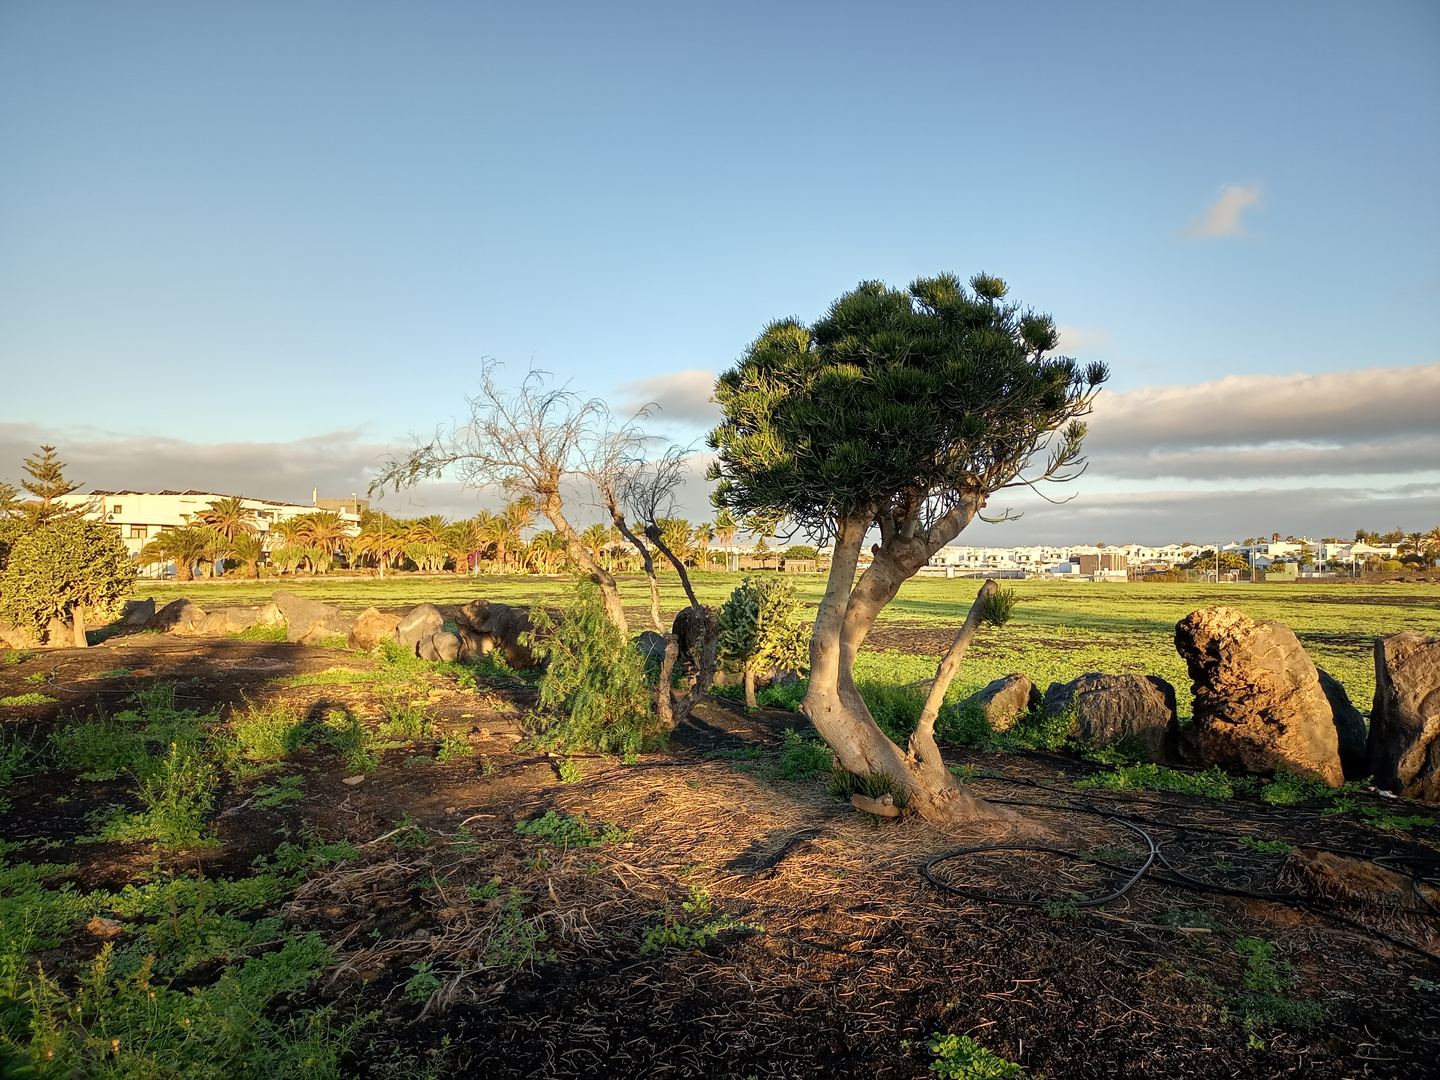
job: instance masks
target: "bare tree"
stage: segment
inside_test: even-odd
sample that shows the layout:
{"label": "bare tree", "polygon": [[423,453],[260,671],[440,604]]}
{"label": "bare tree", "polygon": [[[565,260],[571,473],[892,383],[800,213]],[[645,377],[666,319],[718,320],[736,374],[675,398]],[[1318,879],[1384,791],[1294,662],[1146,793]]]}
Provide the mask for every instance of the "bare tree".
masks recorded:
{"label": "bare tree", "polygon": [[631,528],[627,518],[625,497],[637,472],[644,467],[646,446],[654,439],[644,433],[639,424],[650,414],[647,406],[627,420],[621,421],[606,411],[600,426],[584,451],[585,475],[593,487],[600,504],[622,536],[639,554],[650,587],[650,619],[655,632],[664,633],[653,553]]}
{"label": "bare tree", "polygon": [[[674,513],[677,491],[688,473],[688,449],[672,445],[659,459],[636,463],[622,474],[621,500],[624,508],[641,523],[646,540],[670,562],[677,572],[691,607],[677,618],[675,628],[667,636],[657,692],[657,711],[663,721],[673,727],[677,717],[686,717],[700,696],[709,690],[714,677],[718,655],[719,625],[717,612],[699,602],[682,559],[666,544],[660,522]],[[671,690],[672,676],[677,661],[681,661],[686,685],[678,695]],[[647,563],[652,585],[652,596],[659,596],[652,565]]]}
{"label": "bare tree", "polygon": [[565,386],[553,387],[547,373],[530,369],[517,390],[505,388],[496,379],[500,363],[488,357],[482,361],[479,394],[467,399],[470,414],[467,423],[438,429],[430,442],[416,445],[406,456],[389,458],[369,488],[371,495],[390,486],[397,491],[451,472],[463,485],[474,488],[498,487],[508,492],[534,496],[537,506],[565,542],[568,555],[600,588],[607,617],[626,635],[629,630],[614,577],[595,560],[565,513],[562,484],[586,473],[586,450],[603,430],[608,412],[600,399],[582,399]]}

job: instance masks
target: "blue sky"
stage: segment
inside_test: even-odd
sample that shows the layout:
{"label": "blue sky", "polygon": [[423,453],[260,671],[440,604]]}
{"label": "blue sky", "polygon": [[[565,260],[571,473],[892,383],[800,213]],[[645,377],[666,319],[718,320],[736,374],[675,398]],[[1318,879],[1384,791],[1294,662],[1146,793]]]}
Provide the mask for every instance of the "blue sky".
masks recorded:
{"label": "blue sky", "polygon": [[[683,440],[703,429],[702,377],[728,365],[770,317],[812,317],[863,277],[899,283],[943,269],[1000,273],[1018,298],[1055,314],[1075,355],[1109,361],[1116,394],[1242,377],[1275,378],[1416,366],[1396,384],[1431,388],[1440,345],[1440,6],[1433,4],[809,4],[639,5],[0,3],[0,450],[39,436],[62,442],[105,484],[208,486],[200,446],[296,447],[300,466],[245,486],[349,487],[361,481],[377,450],[459,411],[480,356],[498,356],[519,374],[532,363],[616,402],[656,395]],[[1252,476],[1246,491],[1386,490],[1383,511],[1440,521],[1440,421],[1388,432],[1383,412],[1373,429],[1339,438],[1304,430],[1283,445],[1330,448],[1324,471]],[[1096,471],[1083,496],[1235,492],[1219,471],[1180,468],[1144,479]],[[1344,465],[1352,441],[1421,438],[1415,467]],[[1264,413],[1234,447],[1268,447]],[[1221,527],[1212,510],[1191,509],[1196,528]],[[111,476],[119,460],[148,475]],[[1175,510],[1155,527],[1190,524]]]}

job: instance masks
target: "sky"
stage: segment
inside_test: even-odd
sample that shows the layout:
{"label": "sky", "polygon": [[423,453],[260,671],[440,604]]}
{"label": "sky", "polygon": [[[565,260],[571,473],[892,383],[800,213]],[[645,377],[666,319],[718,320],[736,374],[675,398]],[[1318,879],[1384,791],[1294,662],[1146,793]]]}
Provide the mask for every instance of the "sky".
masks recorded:
{"label": "sky", "polygon": [[[677,4],[73,3],[0,1],[0,479],[19,480],[19,458],[42,440],[57,444],[76,477],[100,488],[190,487],[301,501],[364,490],[384,454],[462,413],[483,357],[496,357],[517,380],[532,367],[617,407],[658,400],[657,431],[696,446],[716,415],[708,387],[772,318],[814,319],[856,282],[986,270],[1061,325],[1063,351],[1114,371],[1091,419],[1091,469],[1050,503],[1015,492],[1018,521],[966,530],[968,543],[1205,541],[1277,532],[1349,536],[1356,530],[1440,525],[1440,6],[1433,3]],[[442,482],[386,505],[466,515],[487,498]],[[686,513],[709,516],[699,477],[686,490]]]}

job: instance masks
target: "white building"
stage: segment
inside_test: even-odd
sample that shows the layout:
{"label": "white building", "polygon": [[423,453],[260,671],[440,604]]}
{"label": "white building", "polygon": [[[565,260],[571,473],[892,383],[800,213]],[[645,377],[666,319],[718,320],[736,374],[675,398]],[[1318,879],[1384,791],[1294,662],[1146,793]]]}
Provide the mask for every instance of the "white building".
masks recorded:
{"label": "white building", "polygon": [[[70,505],[87,505],[86,517],[112,525],[116,529],[132,557],[137,556],[146,543],[164,528],[188,527],[195,522],[196,515],[209,509],[210,504],[232,496],[194,490],[149,492],[96,490],[85,494],[71,494],[62,500]],[[280,521],[322,510],[337,512],[342,521],[358,528],[361,512],[369,506],[365,499],[344,500],[318,499],[318,493],[312,505],[286,503],[240,496],[241,504],[253,514],[252,522],[268,550],[279,545],[269,539],[270,530]]]}

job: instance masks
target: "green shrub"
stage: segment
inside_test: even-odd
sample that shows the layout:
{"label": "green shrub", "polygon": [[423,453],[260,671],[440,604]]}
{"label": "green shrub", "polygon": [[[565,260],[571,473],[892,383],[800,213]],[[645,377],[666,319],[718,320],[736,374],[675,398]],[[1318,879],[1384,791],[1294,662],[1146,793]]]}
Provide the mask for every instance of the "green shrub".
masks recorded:
{"label": "green shrub", "polygon": [[536,746],[621,753],[638,752],[663,744],[665,733],[653,709],[641,659],[604,613],[597,584],[582,578],[570,593],[558,624],[540,604],[531,611],[538,652],[550,660],[540,687],[538,707],[542,725],[534,740]]}
{"label": "green shrub", "polygon": [[861,794],[874,800],[889,794],[897,807],[905,808],[909,797],[891,774],[875,772],[861,777],[842,768],[837,767],[832,770],[831,778],[827,788],[828,792],[848,801],[852,795]]}
{"label": "green shrub", "polygon": [[733,670],[759,670],[763,669],[802,670],[808,667],[808,656],[811,627],[795,617],[798,610],[793,581],[780,577],[746,577],[719,609],[719,657]]}
{"label": "green shrub", "polygon": [[994,742],[994,733],[981,705],[966,700],[958,705],[942,709],[936,721],[936,735],[942,741],[957,745],[967,745],[986,749]]}
{"label": "green shrub", "polygon": [[0,572],[0,615],[19,625],[40,629],[51,617],[70,619],[73,609],[81,607],[92,613],[91,621],[99,621],[95,616],[114,607],[130,591],[138,572],[116,530],[101,523],[75,518],[55,520],[19,538],[12,547],[4,570]]}

